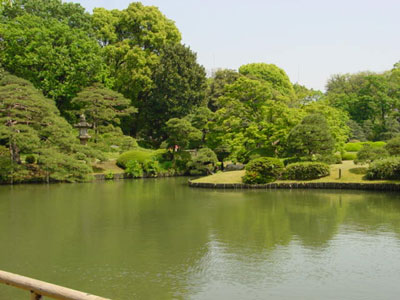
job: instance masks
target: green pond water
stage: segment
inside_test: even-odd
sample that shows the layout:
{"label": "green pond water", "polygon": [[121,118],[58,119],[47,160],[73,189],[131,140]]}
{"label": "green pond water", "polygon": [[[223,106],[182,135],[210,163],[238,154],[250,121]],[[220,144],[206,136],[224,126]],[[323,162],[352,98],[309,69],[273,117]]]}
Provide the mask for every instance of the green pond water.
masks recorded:
{"label": "green pond water", "polygon": [[[246,191],[191,189],[186,184],[188,178],[170,178],[75,184],[0,186],[0,269],[114,299],[382,299],[400,299],[400,194],[351,191],[305,190],[262,190]],[[29,293],[0,284],[0,299],[29,299]]]}

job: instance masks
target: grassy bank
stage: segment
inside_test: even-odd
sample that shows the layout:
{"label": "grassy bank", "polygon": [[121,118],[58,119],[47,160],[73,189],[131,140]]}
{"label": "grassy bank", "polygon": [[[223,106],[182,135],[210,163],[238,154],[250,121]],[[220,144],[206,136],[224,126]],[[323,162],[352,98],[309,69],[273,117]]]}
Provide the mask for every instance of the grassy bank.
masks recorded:
{"label": "grassy bank", "polygon": [[[355,165],[353,161],[344,161],[340,164],[331,165],[331,172],[329,176],[314,180],[306,181],[302,181],[303,182],[329,182],[352,183],[399,183],[399,181],[376,181],[364,180],[363,177],[365,174],[366,166]],[[243,170],[239,171],[221,172],[212,175],[192,180],[194,182],[203,183],[226,184],[235,183],[233,184],[242,183],[242,178],[246,172]],[[277,180],[276,183],[283,182],[301,182],[301,181]],[[341,169],[342,176],[339,179],[339,169]]]}

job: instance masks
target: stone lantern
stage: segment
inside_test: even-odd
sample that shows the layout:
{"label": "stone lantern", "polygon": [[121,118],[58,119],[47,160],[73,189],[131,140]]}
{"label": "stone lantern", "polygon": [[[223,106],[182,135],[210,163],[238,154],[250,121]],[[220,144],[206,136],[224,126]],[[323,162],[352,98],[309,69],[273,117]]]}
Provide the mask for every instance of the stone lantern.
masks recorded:
{"label": "stone lantern", "polygon": [[81,114],[80,117],[79,123],[74,126],[77,128],[79,128],[79,136],[78,136],[82,145],[86,145],[87,144],[87,140],[92,137],[88,134],[88,129],[91,128],[91,124],[90,124],[86,122],[86,118],[84,114]]}

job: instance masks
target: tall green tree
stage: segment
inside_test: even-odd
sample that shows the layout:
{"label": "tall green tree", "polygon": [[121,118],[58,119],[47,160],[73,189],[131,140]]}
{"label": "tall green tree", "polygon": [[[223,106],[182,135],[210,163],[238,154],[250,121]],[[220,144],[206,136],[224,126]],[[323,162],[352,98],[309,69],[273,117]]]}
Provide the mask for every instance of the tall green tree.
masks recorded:
{"label": "tall green tree", "polygon": [[92,124],[95,134],[95,141],[96,143],[99,132],[100,126],[105,126],[109,124],[119,125],[121,118],[137,112],[135,108],[131,106],[131,101],[119,93],[111,90],[98,83],[96,83],[91,86],[84,89],[78,93],[76,97],[72,99],[71,104],[77,108],[77,110],[80,114],[84,113],[87,117],[88,121]]}
{"label": "tall green tree", "polygon": [[152,79],[154,85],[145,101],[141,101],[137,103],[139,110],[139,117],[137,126],[144,136],[151,136],[156,143],[159,143],[165,136],[163,129],[165,122],[171,118],[181,118],[189,113],[195,108],[204,102],[206,81],[204,68],[198,64],[196,54],[187,47],[180,44],[163,47],[163,52],[159,63],[153,74]]}
{"label": "tall green tree", "polygon": [[166,122],[166,131],[168,136],[167,141],[169,147],[179,146],[180,149],[187,149],[190,145],[195,146],[199,145],[201,141],[202,137],[202,132],[198,129],[192,126],[188,120],[184,119],[172,118]]}
{"label": "tall green tree", "polygon": [[293,100],[295,97],[295,92],[289,78],[285,72],[285,71],[273,64],[259,63],[254,63],[250,64],[244,65],[239,68],[239,73],[244,75],[250,78],[262,80],[269,83],[271,85],[274,92],[274,98],[279,99],[284,99],[287,101]]}
{"label": "tall green tree", "polygon": [[325,118],[322,114],[312,114],[303,118],[300,124],[294,127],[291,131],[288,138],[288,143],[289,149],[294,156],[301,157],[306,157],[310,158],[314,155],[318,154],[323,155],[331,154],[334,149],[335,143],[328,124]]}
{"label": "tall green tree", "polygon": [[161,50],[164,46],[174,44],[180,42],[181,36],[173,21],[166,18],[155,6],[145,6],[138,2],[133,2],[125,10],[107,10],[103,8],[98,8],[94,9],[92,22],[95,34],[99,42],[103,47],[103,52],[113,80],[114,88],[129,98],[134,101],[138,101],[142,92],[147,92],[151,89],[153,85],[151,76],[154,68],[159,61]]}
{"label": "tall green tree", "polygon": [[90,38],[87,33],[79,29],[73,29],[64,23],[52,18],[46,19],[36,16],[25,14],[12,19],[5,23],[0,24],[0,61],[7,70],[16,75],[30,81],[48,97],[55,99],[59,108],[63,111],[69,107],[69,102],[82,87],[89,85],[99,77],[104,67],[100,52],[100,48],[96,41]]}
{"label": "tall green tree", "polygon": [[60,0],[10,0],[4,1],[3,17],[9,20],[26,14],[39,17],[45,19],[55,19],[66,24],[72,28],[78,28],[91,33],[91,15],[85,11],[84,7],[77,3],[68,2],[64,2]]}

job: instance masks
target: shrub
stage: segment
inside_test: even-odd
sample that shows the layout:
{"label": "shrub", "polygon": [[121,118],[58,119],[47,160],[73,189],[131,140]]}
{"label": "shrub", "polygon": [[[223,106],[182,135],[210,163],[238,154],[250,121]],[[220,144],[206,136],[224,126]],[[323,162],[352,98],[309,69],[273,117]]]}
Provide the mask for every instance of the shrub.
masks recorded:
{"label": "shrub", "polygon": [[340,153],[334,153],[336,154],[322,155],[324,156],[318,155],[316,157],[316,161],[321,162],[328,164],[341,164],[342,162],[342,157]]}
{"label": "shrub", "polygon": [[143,163],[143,169],[147,176],[156,177],[157,177],[161,170],[160,166],[158,161],[154,160],[148,160]]}
{"label": "shrub", "polygon": [[134,178],[143,177],[143,170],[142,166],[138,161],[134,160],[130,160],[126,165],[125,173],[129,176]]}
{"label": "shrub", "polygon": [[342,155],[342,160],[355,160],[357,157],[357,152],[344,152]]}
{"label": "shrub", "polygon": [[360,151],[362,147],[366,144],[367,144],[374,148],[381,148],[385,146],[386,144],[386,143],[382,141],[378,141],[376,142],[352,142],[345,144],[344,149],[345,151],[350,152],[356,152]]}
{"label": "shrub", "polygon": [[36,160],[35,156],[33,155],[29,155],[25,158],[25,162],[28,164],[34,164]]}
{"label": "shrub", "polygon": [[351,142],[353,143],[349,143],[345,144],[344,149],[345,151],[350,152],[357,152],[362,149],[363,143],[361,142]]}
{"label": "shrub", "polygon": [[164,161],[160,163],[160,168],[163,170],[169,170],[173,168],[173,164],[172,161]]}
{"label": "shrub", "polygon": [[111,180],[114,179],[114,173],[112,171],[108,171],[105,175],[105,179],[107,180]]}
{"label": "shrub", "polygon": [[300,162],[298,163],[293,163],[286,167],[285,178],[292,180],[309,180],[316,179],[330,175],[330,168],[327,164],[319,162]]}
{"label": "shrub", "polygon": [[188,169],[187,165],[190,163],[192,158],[190,153],[186,151],[179,151],[174,153],[174,168],[179,171],[185,173],[186,173],[187,169]]}
{"label": "shrub", "polygon": [[244,183],[255,184],[261,184],[271,182],[276,180],[283,173],[284,167],[283,163],[279,159],[270,157],[261,157],[263,158],[258,158],[250,161],[246,166],[246,171],[245,175],[242,179]]}
{"label": "shrub", "polygon": [[392,157],[388,158],[382,159],[372,162],[367,171],[367,176],[366,174],[367,179],[400,179],[400,157]]}
{"label": "shrub", "polygon": [[385,147],[389,154],[393,156],[399,156],[400,154],[400,137],[396,137],[388,141]]}
{"label": "shrub", "polygon": [[284,166],[288,166],[287,165],[301,161],[301,158],[295,157],[287,157],[289,158],[284,158],[280,160],[283,162]]}
{"label": "shrub", "polygon": [[357,164],[367,164],[372,162],[378,159],[381,159],[386,157],[390,155],[389,154],[385,149],[386,148],[375,148],[370,145],[370,144],[365,144],[357,154],[357,158],[353,161]]}
{"label": "shrub", "polygon": [[132,160],[138,161],[138,162],[143,164],[145,161],[150,160],[160,160],[162,155],[167,151],[164,149],[153,150],[149,149],[140,148],[130,151],[126,152],[120,155],[117,160],[117,165],[122,168],[124,169],[127,167],[127,163]]}
{"label": "shrub", "polygon": [[188,166],[190,169],[190,174],[193,175],[207,175],[212,173],[215,169],[218,162],[217,156],[216,155],[211,149],[207,148],[203,148],[198,151],[196,156],[194,156]]}

